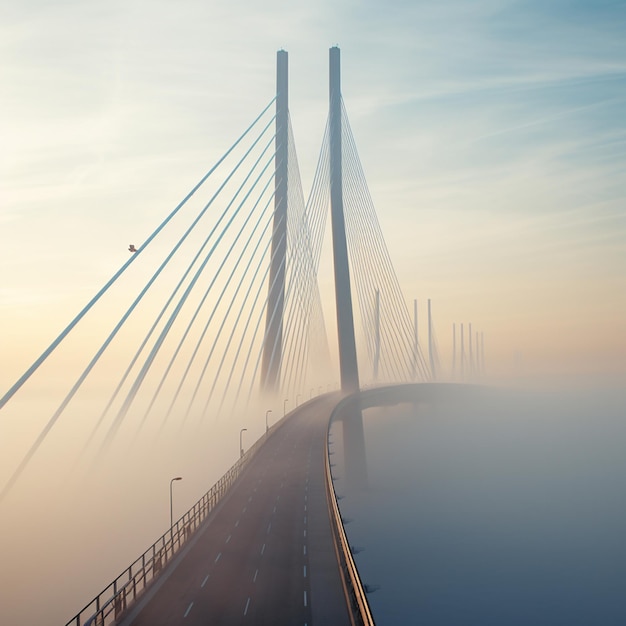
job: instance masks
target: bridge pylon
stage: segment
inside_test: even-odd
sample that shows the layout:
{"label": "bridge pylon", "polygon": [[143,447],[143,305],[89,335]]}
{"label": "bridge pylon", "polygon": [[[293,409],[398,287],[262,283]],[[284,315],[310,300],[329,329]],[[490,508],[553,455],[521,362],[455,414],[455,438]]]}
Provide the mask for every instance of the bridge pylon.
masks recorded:
{"label": "bridge pylon", "polygon": [[342,134],[342,117],[340,67],[340,49],[334,46],[330,51],[330,103],[329,126],[330,158],[330,188],[332,233],[337,323],[338,331],[341,387],[344,392],[354,392],[359,390],[359,379],[357,361],[349,267],[343,199]]}
{"label": "bridge pylon", "polygon": [[[342,127],[341,77],[340,72],[340,48],[332,47],[329,52],[329,95],[330,105],[329,120],[331,217],[337,323],[339,347],[341,386],[343,392],[352,393],[359,391],[359,380],[355,338],[350,276],[343,198]],[[347,480],[354,486],[364,486],[367,482],[364,430],[360,407],[358,404],[343,416],[344,448]]]}
{"label": "bridge pylon", "polygon": [[266,316],[266,327],[262,361],[261,382],[262,389],[269,392],[277,392],[279,387],[282,358],[285,287],[285,279],[287,243],[288,175],[288,152],[289,124],[288,101],[288,53],[280,49],[277,54],[276,119],[275,154],[275,185],[274,208],[268,300]]}

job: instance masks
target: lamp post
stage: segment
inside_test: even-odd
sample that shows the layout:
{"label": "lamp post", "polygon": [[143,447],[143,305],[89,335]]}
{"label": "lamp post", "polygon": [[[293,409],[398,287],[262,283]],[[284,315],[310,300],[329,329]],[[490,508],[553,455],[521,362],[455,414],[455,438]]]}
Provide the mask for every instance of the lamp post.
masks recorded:
{"label": "lamp post", "polygon": [[242,438],[243,432],[247,432],[247,428],[242,428],[240,431],[240,438],[239,436],[240,442],[240,456],[241,458],[244,454],[243,446],[242,442]]}
{"label": "lamp post", "polygon": [[266,429],[266,433],[267,433],[269,429],[268,422],[268,415],[273,412],[272,411],[270,408],[269,410],[267,410],[265,415]]}
{"label": "lamp post", "polygon": [[284,401],[284,417],[286,414],[286,405],[288,401],[288,399],[287,397]]}
{"label": "lamp post", "polygon": [[179,476],[171,479],[170,484],[170,533],[173,542],[173,486],[173,482],[182,480],[182,477]]}

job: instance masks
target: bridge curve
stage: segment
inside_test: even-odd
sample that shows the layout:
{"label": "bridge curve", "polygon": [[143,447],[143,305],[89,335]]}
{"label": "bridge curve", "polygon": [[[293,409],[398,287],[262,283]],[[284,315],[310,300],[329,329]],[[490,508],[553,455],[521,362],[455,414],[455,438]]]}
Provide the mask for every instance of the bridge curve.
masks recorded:
{"label": "bridge curve", "polygon": [[[346,396],[339,392],[321,395],[291,412],[254,445],[190,511],[72,620],[66,626],[105,625],[131,626],[185,624],[327,624],[339,625],[374,624],[343,527],[334,491],[327,446],[330,423],[335,420],[352,420],[366,408],[404,403],[429,403],[444,400],[465,401],[485,392],[481,386],[450,383],[419,383],[371,387]],[[355,447],[345,449],[347,465]]]}
{"label": "bridge curve", "polygon": [[186,624],[306,624],[351,624],[333,538],[326,490],[327,436],[330,417],[341,398],[341,394],[326,394],[306,403],[285,419],[258,450],[210,518],[118,622],[126,626]]}

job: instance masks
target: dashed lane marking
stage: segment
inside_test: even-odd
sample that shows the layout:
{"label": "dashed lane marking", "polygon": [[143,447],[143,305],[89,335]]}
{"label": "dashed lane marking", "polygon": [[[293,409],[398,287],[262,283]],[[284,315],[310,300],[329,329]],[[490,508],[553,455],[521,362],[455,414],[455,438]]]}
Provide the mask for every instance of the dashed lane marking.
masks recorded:
{"label": "dashed lane marking", "polygon": [[214,562],[216,563],[218,562],[220,558],[222,553],[220,553],[222,552],[218,553],[217,557],[216,557]]}
{"label": "dashed lane marking", "polygon": [[264,543],[261,550],[261,555],[263,555],[265,550],[266,544]]}
{"label": "dashed lane marking", "polygon": [[191,602],[186,611],[184,614],[184,618],[186,618],[191,610],[192,606],[193,606],[193,602]]}
{"label": "dashed lane marking", "polygon": [[208,573],[201,584],[201,588],[203,588],[208,580],[209,576]]}
{"label": "dashed lane marking", "polygon": [[250,597],[248,597],[247,600],[243,614],[245,616],[247,614],[250,602]]}
{"label": "dashed lane marking", "polygon": [[257,568],[254,575],[253,580],[253,582],[257,582],[256,581],[258,574],[259,571],[258,568]]}

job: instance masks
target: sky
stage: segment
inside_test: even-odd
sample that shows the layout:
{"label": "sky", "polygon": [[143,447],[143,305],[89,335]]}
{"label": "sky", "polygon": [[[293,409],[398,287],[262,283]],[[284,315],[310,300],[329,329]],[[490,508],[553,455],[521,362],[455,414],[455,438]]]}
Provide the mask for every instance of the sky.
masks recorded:
{"label": "sky", "polygon": [[[426,299],[432,299],[435,332],[444,369],[451,364],[452,324],[465,323],[484,334],[488,379],[505,384],[623,386],[626,375],[626,45],[626,2],[601,1],[345,1],[293,2],[130,0],[0,1],[0,394],[8,389],[78,311],[128,258],[127,246],[144,240],[274,96],[276,50],[289,51],[291,117],[305,191],[312,182],[328,110],[328,47],[340,45],[342,58],[342,92],[369,187],[407,304],[417,298],[423,320]],[[319,275],[329,331],[333,330],[331,259],[326,254]],[[163,519],[153,519],[149,528],[136,529],[135,552],[163,527]],[[89,359],[78,338],[72,345],[70,361]],[[184,496],[190,473],[179,492],[191,505],[205,480]],[[21,426],[25,439],[41,426],[36,419]],[[25,508],[35,517],[43,511],[24,496]],[[128,519],[115,519],[121,529],[128,528]],[[236,438],[236,426],[229,426],[229,440]],[[8,429],[0,414],[0,435]]]}
{"label": "sky", "polygon": [[[7,387],[69,319],[125,260],[127,242],[145,237],[259,112],[274,94],[275,52],[283,48],[290,53],[290,109],[305,190],[311,184],[327,112],[328,47],[341,46],[343,95],[374,203],[407,301],[431,299],[441,360],[450,362],[452,322],[469,324],[485,334],[487,364],[492,377],[535,379],[580,375],[587,379],[623,379],[626,332],[622,318],[626,307],[625,189],[626,10],[623,2],[485,2],[265,2],[6,2],[2,3],[0,148],[0,305],[5,361],[0,379]],[[331,260],[321,267],[320,283],[329,294]]]}

